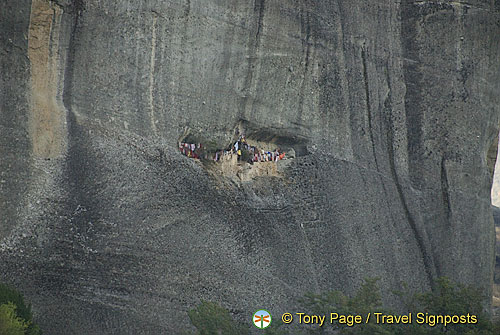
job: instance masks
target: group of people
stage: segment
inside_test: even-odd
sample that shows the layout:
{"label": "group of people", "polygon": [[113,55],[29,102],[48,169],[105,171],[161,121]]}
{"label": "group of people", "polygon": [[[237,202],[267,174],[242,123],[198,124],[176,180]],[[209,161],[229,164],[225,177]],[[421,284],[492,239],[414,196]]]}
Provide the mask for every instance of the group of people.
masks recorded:
{"label": "group of people", "polygon": [[202,158],[203,152],[202,144],[201,143],[195,144],[191,143],[179,142],[179,149],[182,154],[188,157],[198,159]]}
{"label": "group of people", "polygon": [[216,152],[214,159],[214,161],[218,161],[226,155],[236,154],[239,162],[243,159],[245,150],[247,152],[246,159],[249,163],[260,162],[265,162],[272,161],[276,162],[285,158],[285,153],[278,148],[273,151],[260,150],[254,146],[249,145],[246,141],[245,136],[241,136],[232,146],[230,150],[221,150]]}
{"label": "group of people", "polygon": [[[269,151],[261,150],[248,144],[244,136],[240,136],[238,140],[230,148],[223,150],[217,150],[213,156],[213,160],[216,162],[222,161],[223,157],[235,154],[238,158],[238,161],[246,161],[252,164],[255,162],[276,162],[285,158],[285,153],[278,148],[273,151]],[[205,152],[203,145],[200,143],[196,144],[183,142],[179,142],[179,149],[182,154],[188,157],[197,159],[208,158],[209,154]]]}

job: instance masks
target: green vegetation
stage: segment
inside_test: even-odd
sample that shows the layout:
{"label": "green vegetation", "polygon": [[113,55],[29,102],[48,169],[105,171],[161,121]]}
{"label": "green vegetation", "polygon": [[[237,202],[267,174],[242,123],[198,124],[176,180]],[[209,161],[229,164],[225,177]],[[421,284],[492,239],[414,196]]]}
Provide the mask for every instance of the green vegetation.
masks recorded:
{"label": "green vegetation", "polygon": [[[350,297],[338,291],[332,291],[321,294],[315,294],[309,293],[299,300],[301,311],[309,315],[326,315],[323,327],[297,325],[297,311],[291,311],[294,315],[294,322],[289,325],[283,324],[278,316],[274,316],[272,324],[262,332],[267,335],[314,334],[335,333],[345,335],[361,334],[396,335],[431,335],[435,334],[470,335],[500,335],[500,323],[494,324],[485,311],[482,302],[486,299],[478,289],[454,283],[446,278],[439,278],[432,292],[420,294],[410,293],[406,286],[402,292],[395,292],[403,301],[407,309],[407,313],[398,313],[382,308],[381,292],[377,284],[378,278],[367,279],[354,296]],[[212,302],[202,302],[199,306],[188,313],[192,323],[197,329],[197,334],[209,335],[214,334],[247,334],[251,328],[249,316],[247,325],[242,325],[234,321],[227,310]],[[376,322],[376,313],[398,316],[412,314],[411,323],[381,322]],[[362,322],[330,322],[330,313],[349,316],[358,315],[362,317]],[[449,316],[448,323],[444,324],[444,316]],[[366,322],[368,312],[371,316],[370,321]],[[443,316],[440,320],[437,316]]]}
{"label": "green vegetation", "polygon": [[16,311],[16,306],[11,302],[5,303],[7,304],[0,305],[0,334],[5,335],[24,335],[26,331],[27,327],[27,323],[17,316]]}
{"label": "green vegetation", "polygon": [[[435,289],[431,292],[420,294],[411,294],[406,287],[403,292],[396,292],[402,299],[408,311],[412,316],[412,322],[408,324],[398,323],[377,323],[374,313],[382,313],[386,315],[405,315],[382,309],[381,295],[377,283],[378,279],[367,279],[358,292],[351,298],[338,291],[332,291],[320,295],[308,294],[301,301],[305,309],[310,313],[329,315],[332,311],[344,315],[359,315],[363,316],[363,322],[350,326],[336,322],[332,324],[325,322],[325,324],[338,330],[340,334],[426,335],[439,334],[474,334],[491,335],[500,334],[500,326],[493,324],[484,310],[482,303],[485,298],[478,289],[454,283],[445,277],[437,280]],[[445,326],[437,316],[463,316],[463,318],[455,317],[456,324],[451,322]],[[325,329],[319,328],[309,332],[323,333]],[[371,313],[370,322],[365,324],[367,313]],[[477,323],[473,320],[472,315],[476,316]]]}
{"label": "green vegetation", "polygon": [[[354,316],[355,315],[366,316],[369,312],[376,312],[389,313],[382,309],[381,293],[377,285],[378,278],[373,279],[366,279],[364,283],[354,297],[350,298],[339,291],[332,291],[322,294],[316,294],[308,293],[300,302],[306,312],[310,314],[325,315],[329,317],[332,312],[338,313],[338,315]],[[340,331],[340,334],[364,334],[368,335],[373,334],[392,334],[386,325],[373,322],[366,323],[362,322],[353,326],[349,326],[350,321],[346,320],[347,322],[343,324],[337,321],[332,324],[329,319],[323,327],[308,331],[311,333],[324,333],[328,326]]]}
{"label": "green vegetation", "polygon": [[[487,297],[484,296],[480,290],[472,287],[454,283],[448,278],[442,277],[437,280],[436,287],[433,292],[411,295],[407,292],[397,292],[403,299],[409,311],[416,315],[423,312],[424,321],[429,321],[424,325],[412,324],[411,327],[406,327],[404,330],[411,328],[411,332],[406,331],[406,334],[440,334],[444,333],[449,334],[481,334],[488,335],[500,334],[500,323],[494,324],[490,319],[488,314],[484,311],[483,304]],[[432,319],[426,320],[425,318],[426,314],[431,316],[436,315],[452,315],[464,316],[463,321],[467,320],[467,322],[462,322],[452,323],[446,326],[441,323],[435,323]]]}
{"label": "green vegetation", "polygon": [[0,334],[5,335],[41,335],[42,333],[38,326],[32,322],[32,317],[31,306],[25,304],[23,296],[13,288],[4,284],[0,284]]}
{"label": "green vegetation", "polygon": [[189,311],[188,315],[192,323],[197,329],[196,335],[228,335],[239,334],[243,335],[249,333],[248,328],[232,319],[228,310],[212,302],[203,301],[196,308]]}

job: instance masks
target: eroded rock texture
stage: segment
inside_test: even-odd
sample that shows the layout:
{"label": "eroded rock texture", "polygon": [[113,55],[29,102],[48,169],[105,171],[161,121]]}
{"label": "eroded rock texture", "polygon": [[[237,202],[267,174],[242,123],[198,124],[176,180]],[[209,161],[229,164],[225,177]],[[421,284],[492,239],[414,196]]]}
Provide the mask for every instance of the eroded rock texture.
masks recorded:
{"label": "eroded rock texture", "polygon": [[[390,291],[405,282],[414,290],[430,289],[435,278],[443,275],[490,289],[494,262],[494,239],[487,154],[498,133],[500,99],[500,2],[496,0],[443,1],[285,0],[58,0],[7,0],[0,3],[0,280],[15,284],[27,295],[46,334],[147,334],[174,333],[188,322],[186,311],[202,299],[216,301],[229,308],[236,317],[246,321],[256,308],[264,307],[276,314],[294,309],[296,298],[308,291],[335,289],[353,292],[365,277],[380,276],[386,304],[399,305]],[[225,146],[234,140],[237,127],[254,140],[275,144],[296,153],[295,159],[277,163],[280,176],[263,176],[236,183],[177,153],[177,140],[190,135]]]}

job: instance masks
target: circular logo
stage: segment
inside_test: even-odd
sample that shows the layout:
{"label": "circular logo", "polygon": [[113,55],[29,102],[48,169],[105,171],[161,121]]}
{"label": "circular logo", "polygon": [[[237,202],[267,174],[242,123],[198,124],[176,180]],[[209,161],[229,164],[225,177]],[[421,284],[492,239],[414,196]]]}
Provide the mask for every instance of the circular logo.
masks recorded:
{"label": "circular logo", "polygon": [[271,323],[272,318],[271,317],[270,313],[267,311],[262,309],[254,313],[253,318],[253,323],[257,328],[262,329],[267,328]]}

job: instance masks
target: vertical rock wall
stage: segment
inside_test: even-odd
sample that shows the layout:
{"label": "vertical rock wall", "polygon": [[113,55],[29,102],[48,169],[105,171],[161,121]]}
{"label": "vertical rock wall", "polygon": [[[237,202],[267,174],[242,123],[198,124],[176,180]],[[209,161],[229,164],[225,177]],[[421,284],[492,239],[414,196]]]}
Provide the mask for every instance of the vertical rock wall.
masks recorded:
{"label": "vertical rock wall", "polygon": [[[45,0],[36,0],[32,2],[30,21],[28,32],[28,56],[31,67],[31,82],[30,133],[33,154],[40,158],[53,158],[62,154],[64,150],[66,131],[65,127],[66,117],[63,107],[59,104],[61,96],[58,90],[59,82],[59,75],[64,72],[59,67],[61,63],[59,52],[59,44],[61,24],[61,7]],[[67,56],[64,52],[63,57]]]}
{"label": "vertical rock wall", "polygon": [[27,35],[29,23],[30,1],[20,1],[4,3],[0,12],[0,25],[2,33],[0,37],[0,64],[1,68],[0,85],[0,144],[0,199],[1,203],[0,228],[0,237],[5,238],[13,227],[18,223],[19,205],[22,201],[29,183],[29,166],[31,146],[28,135],[29,131],[28,118],[30,85],[29,84],[29,61],[27,57]]}
{"label": "vertical rock wall", "polygon": [[[430,237],[430,251],[433,255],[435,269],[437,276],[466,277],[473,278],[478,275],[484,278],[490,278],[491,259],[489,255],[494,244],[489,210],[491,179],[487,166],[487,152],[497,137],[499,96],[492,93],[498,90],[498,65],[493,65],[497,59],[498,42],[495,36],[498,28],[498,13],[487,18],[493,9],[487,2],[466,3],[447,2],[439,3],[414,2],[402,7],[402,30],[405,37],[405,79],[407,83],[405,102],[409,143],[408,152],[411,186],[425,194],[421,202],[424,226]],[[486,246],[483,250],[467,251],[461,247],[465,244]],[[476,268],[465,264],[475,264],[484,271],[479,275]],[[482,45],[494,46],[494,49],[483,48]],[[473,282],[481,281],[476,277]]]}

